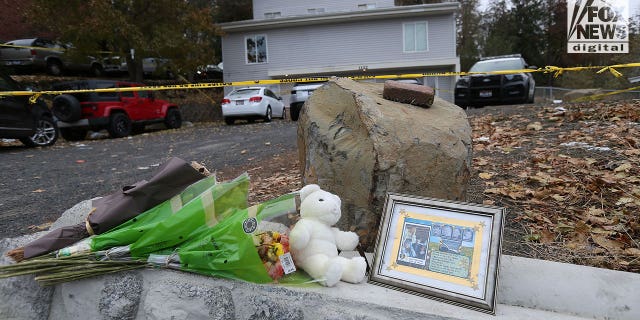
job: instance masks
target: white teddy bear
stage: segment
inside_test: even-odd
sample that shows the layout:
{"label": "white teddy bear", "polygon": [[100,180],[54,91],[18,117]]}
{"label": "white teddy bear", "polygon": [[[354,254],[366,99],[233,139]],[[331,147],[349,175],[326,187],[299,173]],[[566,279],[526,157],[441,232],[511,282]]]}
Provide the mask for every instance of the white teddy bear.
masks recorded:
{"label": "white teddy bear", "polygon": [[350,251],[355,249],[359,242],[358,234],[351,232],[345,232],[332,227],[341,218],[341,201],[338,196],[320,189],[319,185],[311,184],[302,188],[299,193],[301,198],[300,213],[301,217],[290,233],[290,246],[295,263],[323,285],[330,287],[335,285],[341,280],[353,283],[360,283],[365,277],[367,263],[363,257],[354,257],[350,259],[338,256],[338,250]]}

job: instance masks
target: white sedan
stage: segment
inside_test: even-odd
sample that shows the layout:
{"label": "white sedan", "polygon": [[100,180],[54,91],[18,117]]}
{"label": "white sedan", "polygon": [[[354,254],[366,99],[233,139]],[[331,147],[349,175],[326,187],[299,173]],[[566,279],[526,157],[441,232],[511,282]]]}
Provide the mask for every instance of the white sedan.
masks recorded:
{"label": "white sedan", "polygon": [[222,100],[222,112],[225,123],[230,125],[234,123],[236,119],[246,119],[250,121],[257,119],[262,119],[266,122],[270,122],[272,117],[285,118],[285,106],[282,102],[282,98],[277,96],[269,89],[262,87],[249,87],[234,90]]}

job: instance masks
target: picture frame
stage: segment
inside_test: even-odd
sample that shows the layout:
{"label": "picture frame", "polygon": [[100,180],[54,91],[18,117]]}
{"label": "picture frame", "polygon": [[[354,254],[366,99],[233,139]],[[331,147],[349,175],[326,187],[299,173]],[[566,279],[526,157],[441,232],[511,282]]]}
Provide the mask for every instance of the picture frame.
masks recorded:
{"label": "picture frame", "polygon": [[369,278],[370,283],[410,293],[491,314],[495,314],[497,284],[503,225],[506,209],[500,207],[413,196],[393,193],[388,193],[385,200],[384,209],[374,250],[374,259]]}

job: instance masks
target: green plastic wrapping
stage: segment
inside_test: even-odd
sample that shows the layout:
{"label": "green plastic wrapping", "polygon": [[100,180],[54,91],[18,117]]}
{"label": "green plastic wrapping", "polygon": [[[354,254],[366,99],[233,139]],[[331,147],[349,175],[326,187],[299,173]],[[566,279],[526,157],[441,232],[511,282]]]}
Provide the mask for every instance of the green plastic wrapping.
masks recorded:
{"label": "green plastic wrapping", "polygon": [[[184,189],[181,193],[132,219],[105,233],[92,237],[90,245],[92,251],[104,250],[116,246],[121,246],[130,244],[138,240],[144,234],[145,230],[149,230],[168,217],[178,212],[187,204],[199,196],[204,192],[216,187],[216,177],[213,175],[200,180]],[[246,199],[233,204],[239,206],[246,205]]]}
{"label": "green plastic wrapping", "polygon": [[200,230],[210,228],[223,221],[240,208],[246,208],[249,188],[249,175],[245,173],[230,182],[218,184],[206,191],[185,205],[177,212],[156,223],[152,227],[143,229],[139,238],[128,246],[132,258],[145,258],[149,254],[159,250],[175,247],[189,239],[191,234]]}
{"label": "green plastic wrapping", "polygon": [[309,276],[300,271],[296,271],[288,251],[288,227],[270,220],[286,215],[297,213],[298,207],[295,194],[288,194],[245,209],[238,209],[226,219],[211,227],[196,230],[189,236],[188,240],[181,244],[173,255],[153,255],[150,259],[181,270],[218,277],[235,279],[257,283],[303,283],[312,280]]}

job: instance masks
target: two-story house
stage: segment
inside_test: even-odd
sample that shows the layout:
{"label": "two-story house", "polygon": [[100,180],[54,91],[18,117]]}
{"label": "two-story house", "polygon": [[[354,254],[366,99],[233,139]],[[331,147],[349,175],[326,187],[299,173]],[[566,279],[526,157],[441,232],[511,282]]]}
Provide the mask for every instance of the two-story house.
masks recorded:
{"label": "two-story house", "polygon": [[[456,24],[455,15],[460,5],[456,2],[406,6],[395,6],[392,0],[253,0],[253,20],[240,21],[222,24],[223,35],[222,44],[225,82],[268,79],[279,79],[321,76],[345,76],[448,72],[459,71],[459,59],[456,55]],[[424,83],[436,88],[438,95],[453,102],[454,77],[441,76],[422,78]],[[271,89],[285,93],[285,87]]]}

